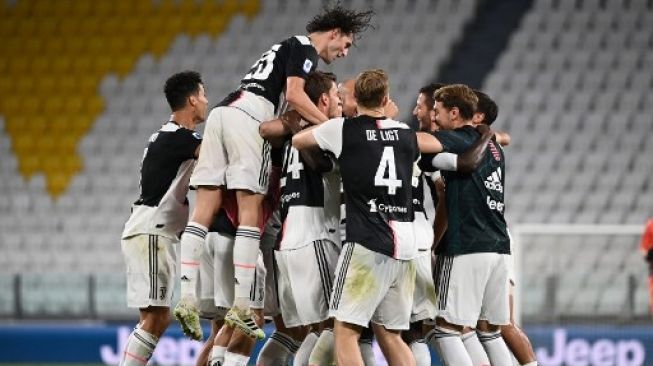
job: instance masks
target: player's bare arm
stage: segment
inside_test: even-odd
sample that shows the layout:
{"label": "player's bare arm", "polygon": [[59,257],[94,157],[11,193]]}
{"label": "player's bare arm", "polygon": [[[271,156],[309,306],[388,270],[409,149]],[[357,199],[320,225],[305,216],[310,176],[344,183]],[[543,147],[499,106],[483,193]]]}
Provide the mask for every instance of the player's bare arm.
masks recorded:
{"label": "player's bare arm", "polygon": [[421,153],[429,153],[433,154],[442,152],[444,149],[441,143],[436,137],[431,134],[424,132],[417,132],[417,140],[419,149]]}
{"label": "player's bare arm", "polygon": [[296,111],[288,111],[277,118],[273,120],[262,122],[259,126],[259,134],[271,143],[273,147],[280,147],[283,145],[286,136],[296,133],[301,129],[300,125],[301,117]]}
{"label": "player's bare arm", "polygon": [[511,136],[506,132],[495,132],[494,134],[496,138],[497,143],[498,143],[503,146],[507,146],[510,144],[511,140]]}
{"label": "player's bare arm", "polygon": [[319,124],[329,119],[326,115],[320,111],[310,99],[304,90],[305,80],[299,77],[293,77],[287,77],[286,90],[286,99],[290,106],[300,114],[304,119],[313,124]]}

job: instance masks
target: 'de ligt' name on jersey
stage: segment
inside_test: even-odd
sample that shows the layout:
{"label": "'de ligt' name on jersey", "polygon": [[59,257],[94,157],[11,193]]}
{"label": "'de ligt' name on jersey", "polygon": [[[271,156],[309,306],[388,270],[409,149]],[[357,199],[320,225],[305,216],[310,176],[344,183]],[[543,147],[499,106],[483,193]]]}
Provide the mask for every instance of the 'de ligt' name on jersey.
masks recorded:
{"label": "'de ligt' name on jersey", "polygon": [[201,138],[199,134],[172,121],[163,125],[158,132],[152,134],[144,151],[141,167],[140,196],[132,206],[132,212],[125,225],[122,237],[126,238],[138,234],[150,234],[176,238],[183,230],[187,223],[189,211],[187,196],[189,181],[195,162],[195,152],[201,142]]}
{"label": "'de ligt' name on jersey", "polygon": [[412,259],[418,254],[413,226],[414,214],[412,202],[412,188],[414,165],[419,156],[415,133],[406,124],[389,119],[366,116],[359,116],[351,119],[338,118],[325,122],[314,129],[315,138],[321,148],[331,152],[338,158],[345,193],[347,222],[346,227],[346,241],[359,243],[369,249],[399,259]]}
{"label": "'de ligt' name on jersey", "polygon": [[312,169],[304,160],[298,150],[293,147],[289,142],[286,146],[281,182],[280,212],[282,221],[281,238],[279,245],[279,250],[297,249],[318,240],[328,239],[334,243],[340,244],[339,222],[340,218],[340,175],[335,171],[320,173]]}
{"label": "'de ligt' name on jersey", "polygon": [[287,78],[294,76],[305,79],[311,71],[316,69],[319,58],[316,50],[307,36],[299,35],[289,38],[273,46],[260,57],[252,66],[250,70],[241,81],[241,89],[262,96],[274,105],[275,112],[278,112],[279,107],[283,102],[284,91]]}

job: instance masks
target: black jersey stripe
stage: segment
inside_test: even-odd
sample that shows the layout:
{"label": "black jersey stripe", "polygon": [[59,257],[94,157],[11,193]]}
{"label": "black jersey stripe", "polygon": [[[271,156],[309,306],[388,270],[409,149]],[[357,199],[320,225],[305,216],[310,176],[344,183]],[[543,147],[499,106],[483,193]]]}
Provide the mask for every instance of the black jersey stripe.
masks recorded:
{"label": "black jersey stripe", "polygon": [[328,267],[324,255],[324,248],[323,250],[324,241],[318,240],[313,245],[317,263],[318,268],[320,275],[324,299],[326,304],[329,304],[330,291],[329,280]]}
{"label": "black jersey stripe", "polygon": [[332,299],[332,303],[331,308],[337,311],[344,286],[345,279],[353,251],[356,244],[354,243],[349,243],[343,257],[340,270],[338,274],[338,282],[336,283],[336,287],[333,293]]}

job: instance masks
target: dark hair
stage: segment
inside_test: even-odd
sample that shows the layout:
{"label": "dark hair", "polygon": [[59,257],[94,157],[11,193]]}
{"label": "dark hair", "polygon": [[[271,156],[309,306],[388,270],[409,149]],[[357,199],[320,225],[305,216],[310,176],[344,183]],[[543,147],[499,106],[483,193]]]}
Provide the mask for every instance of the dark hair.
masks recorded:
{"label": "dark hair", "polygon": [[446,84],[440,83],[431,83],[427,85],[420,88],[419,93],[423,94],[425,96],[427,104],[429,110],[432,110],[434,105],[435,101],[433,98],[434,93],[439,89],[445,86],[446,86]]}
{"label": "dark hair", "polygon": [[490,98],[487,94],[477,90],[473,90],[478,98],[478,100],[476,112],[483,113],[484,117],[483,123],[487,125],[491,125],[496,119],[498,115],[498,107],[495,101]]}
{"label": "dark hair", "polygon": [[472,119],[478,102],[478,98],[472,89],[466,85],[460,84],[451,84],[453,85],[448,85],[437,90],[434,94],[433,99],[439,102],[442,102],[445,108],[450,109],[455,107],[458,108],[460,115],[463,119],[467,120]]}
{"label": "dark hair", "polygon": [[380,69],[371,69],[363,72],[357,77],[354,90],[354,97],[356,98],[358,105],[368,108],[375,108],[381,106],[384,98],[389,92],[389,82],[387,73]]}
{"label": "dark hair", "polygon": [[187,98],[191,95],[197,95],[199,92],[199,88],[200,84],[203,84],[200,73],[193,71],[182,71],[184,72],[177,73],[168,78],[165,83],[164,92],[167,100],[173,112],[182,109],[186,104]]}
{"label": "dark hair", "polygon": [[340,29],[343,34],[351,34],[355,36],[363,32],[369,28],[374,28],[370,23],[374,14],[374,10],[361,11],[357,11],[343,8],[338,2],[333,7],[324,7],[321,13],[316,15],[307,23],[306,28],[308,33],[329,31],[336,29]]}
{"label": "dark hair", "polygon": [[308,96],[311,101],[315,104],[317,104],[321,95],[329,92],[335,81],[336,83],[336,78],[335,74],[328,72],[312,71],[314,72],[309,73],[304,86],[304,90]]}

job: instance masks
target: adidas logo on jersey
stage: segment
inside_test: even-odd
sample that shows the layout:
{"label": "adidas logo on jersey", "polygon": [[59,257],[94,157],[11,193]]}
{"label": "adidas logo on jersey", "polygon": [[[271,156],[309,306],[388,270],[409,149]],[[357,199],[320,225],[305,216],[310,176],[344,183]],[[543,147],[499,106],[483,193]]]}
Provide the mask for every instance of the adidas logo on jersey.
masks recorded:
{"label": "adidas logo on jersey", "polygon": [[484,183],[486,188],[490,190],[499,191],[497,192],[503,193],[503,186],[501,182],[502,173],[501,168],[497,168],[497,170],[487,177]]}

